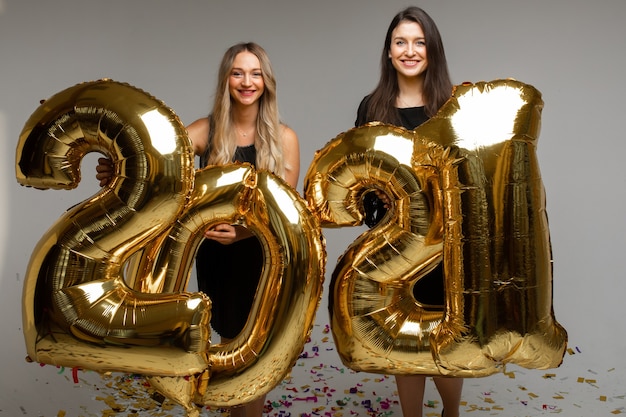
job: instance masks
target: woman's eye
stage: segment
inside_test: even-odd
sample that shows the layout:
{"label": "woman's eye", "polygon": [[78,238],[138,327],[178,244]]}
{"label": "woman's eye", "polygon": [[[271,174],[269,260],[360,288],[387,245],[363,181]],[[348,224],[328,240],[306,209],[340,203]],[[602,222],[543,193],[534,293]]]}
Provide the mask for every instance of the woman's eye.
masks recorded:
{"label": "woman's eye", "polygon": [[237,71],[234,71],[230,74],[234,77],[241,77],[242,75],[242,73]]}
{"label": "woman's eye", "polygon": [[262,73],[260,72],[255,72],[254,71],[253,76],[258,78],[261,77],[262,77]]}

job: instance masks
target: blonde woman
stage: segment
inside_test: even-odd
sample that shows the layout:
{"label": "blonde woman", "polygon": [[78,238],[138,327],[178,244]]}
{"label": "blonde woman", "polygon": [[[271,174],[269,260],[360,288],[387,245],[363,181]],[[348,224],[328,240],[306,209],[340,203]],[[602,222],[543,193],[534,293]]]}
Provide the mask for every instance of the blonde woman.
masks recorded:
{"label": "blonde woman", "polygon": [[[269,59],[265,51],[256,43],[242,43],[233,46],[227,50],[220,65],[212,113],[208,117],[197,120],[188,127],[188,133],[192,141],[195,153],[200,156],[201,166],[225,164],[235,161],[251,163],[260,169],[267,169],[282,177],[295,189],[299,174],[299,146],[297,137],[294,131],[280,122],[276,94],[276,83]],[[237,336],[244,327],[255,296],[264,261],[262,248],[257,238],[243,227],[226,224],[219,224],[205,232],[205,238],[196,255],[196,268],[199,290],[205,292],[212,300],[212,328],[226,341]],[[264,398],[262,398],[231,410],[231,417],[261,417],[263,412]]]}
{"label": "blonde woman", "polygon": [[[208,116],[194,121],[187,128],[196,155],[200,156],[200,166],[227,164],[233,162],[248,162],[260,169],[266,169],[281,177],[295,189],[298,181],[300,165],[299,145],[296,133],[290,128],[280,122],[276,93],[276,82],[268,56],[264,49],[255,42],[235,44],[225,52],[219,68],[218,79],[212,111]],[[205,232],[205,237],[196,254],[196,270],[199,290],[207,294],[212,300],[211,326],[221,337],[223,343],[236,337],[244,327],[255,296],[264,261],[262,248],[257,238],[244,227],[224,223],[216,225]],[[231,417],[262,417],[265,398],[260,399],[230,410]],[[112,167],[108,159],[100,158],[96,176],[104,186],[112,176]]]}

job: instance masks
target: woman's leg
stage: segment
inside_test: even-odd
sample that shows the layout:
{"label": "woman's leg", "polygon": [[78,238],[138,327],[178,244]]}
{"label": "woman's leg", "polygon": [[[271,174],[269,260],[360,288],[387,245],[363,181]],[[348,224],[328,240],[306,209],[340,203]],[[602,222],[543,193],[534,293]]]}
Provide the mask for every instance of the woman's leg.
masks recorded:
{"label": "woman's leg", "polygon": [[463,378],[456,378],[434,377],[433,380],[441,397],[445,413],[445,417],[458,417],[462,391],[463,382]]}
{"label": "woman's leg", "polygon": [[261,398],[257,399],[238,407],[234,407],[230,409],[230,417],[262,417],[263,413],[263,409],[265,401],[265,395]]}
{"label": "woman's leg", "polygon": [[403,417],[422,417],[423,401],[426,376],[420,375],[396,375],[395,379],[398,391]]}

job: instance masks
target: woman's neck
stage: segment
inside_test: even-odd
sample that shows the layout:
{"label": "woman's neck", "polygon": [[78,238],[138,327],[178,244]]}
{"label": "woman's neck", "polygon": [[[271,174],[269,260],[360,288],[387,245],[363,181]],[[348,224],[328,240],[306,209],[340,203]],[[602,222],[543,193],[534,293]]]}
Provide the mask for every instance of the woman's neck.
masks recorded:
{"label": "woman's neck", "polygon": [[396,107],[400,108],[417,107],[424,106],[423,93],[423,77],[413,77],[409,78],[403,77],[398,77],[398,83],[399,91],[396,100]]}
{"label": "woman's neck", "polygon": [[259,106],[258,102],[251,105],[242,105],[234,103],[232,109],[232,113],[233,121],[237,123],[244,124],[248,124],[255,125],[256,121],[259,111]]}
{"label": "woman's neck", "polygon": [[246,146],[254,143],[254,141],[256,134],[256,127],[258,115],[258,105],[254,106],[237,106],[233,107],[232,120],[236,132],[237,144],[239,146]]}

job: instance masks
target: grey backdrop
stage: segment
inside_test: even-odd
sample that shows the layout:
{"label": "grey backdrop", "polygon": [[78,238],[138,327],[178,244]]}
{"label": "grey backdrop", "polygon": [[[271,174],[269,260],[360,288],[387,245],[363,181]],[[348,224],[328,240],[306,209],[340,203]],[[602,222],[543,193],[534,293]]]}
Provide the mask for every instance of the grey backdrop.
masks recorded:
{"label": "grey backdrop", "polygon": [[[26,363],[21,320],[21,288],[29,257],[40,236],[66,209],[97,191],[97,183],[91,174],[95,156],[85,162],[82,185],[76,191],[40,191],[19,186],[15,179],[15,149],[20,131],[41,100],[76,83],[106,77],[130,83],[153,94],[175,110],[186,125],[208,112],[217,66],[225,48],[238,41],[255,40],[267,49],[277,74],[282,118],[297,131],[301,142],[302,179],[315,151],[336,135],[352,127],[358,102],[375,84],[378,74],[378,59],[387,25],[393,14],[410,3],[404,0],[366,1],[357,0],[271,1],[217,0],[176,1],[0,0],[0,144],[3,148],[0,183],[0,337],[2,341],[0,400],[0,415],[56,415],[58,408],[91,410],[90,393],[57,385],[57,370]],[[626,342],[624,321],[626,285],[623,267],[626,232],[623,158],[624,126],[626,3],[622,0],[524,0],[439,1],[424,0],[418,3],[432,15],[442,32],[454,83],[511,77],[536,86],[543,94],[545,105],[538,151],[546,190],[554,255],[554,308],[557,319],[569,331],[570,345],[585,353],[576,362],[579,371],[617,369],[624,380]],[[358,230],[327,230],[329,272]],[[325,305],[319,309],[318,320],[328,320]]]}

